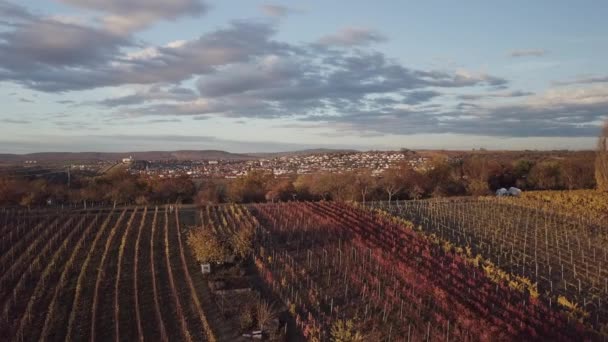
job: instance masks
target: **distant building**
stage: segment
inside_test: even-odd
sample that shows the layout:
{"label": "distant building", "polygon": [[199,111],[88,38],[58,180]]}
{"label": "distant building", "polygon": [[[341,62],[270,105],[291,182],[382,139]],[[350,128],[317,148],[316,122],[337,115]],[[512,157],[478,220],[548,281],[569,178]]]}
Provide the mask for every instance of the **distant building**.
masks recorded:
{"label": "distant building", "polygon": [[129,158],[124,158],[122,159],[122,163],[126,164],[130,164],[134,161],[133,160],[132,156],[127,157]]}

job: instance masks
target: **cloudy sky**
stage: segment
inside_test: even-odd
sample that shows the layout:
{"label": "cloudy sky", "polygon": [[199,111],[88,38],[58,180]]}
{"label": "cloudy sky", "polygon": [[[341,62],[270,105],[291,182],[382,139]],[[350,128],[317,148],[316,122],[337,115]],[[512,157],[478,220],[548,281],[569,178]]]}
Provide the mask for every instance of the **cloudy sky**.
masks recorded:
{"label": "cloudy sky", "polygon": [[336,1],[176,0],[0,0],[0,152],[169,150],[174,149],[220,149],[236,152],[280,151],[316,147],[343,147],[363,149],[424,148],[469,149],[473,148],[508,149],[592,148],[601,123],[608,115],[608,33],[606,1],[528,1],[464,1],[452,6],[443,1],[353,0]]}

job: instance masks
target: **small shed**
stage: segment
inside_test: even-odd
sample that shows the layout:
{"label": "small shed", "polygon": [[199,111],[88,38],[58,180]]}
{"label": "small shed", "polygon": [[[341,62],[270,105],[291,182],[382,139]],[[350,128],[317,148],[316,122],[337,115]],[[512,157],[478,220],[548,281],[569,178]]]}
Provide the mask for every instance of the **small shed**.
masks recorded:
{"label": "small shed", "polygon": [[201,264],[201,270],[203,274],[207,274],[211,273],[211,265],[208,263],[204,263],[206,264]]}

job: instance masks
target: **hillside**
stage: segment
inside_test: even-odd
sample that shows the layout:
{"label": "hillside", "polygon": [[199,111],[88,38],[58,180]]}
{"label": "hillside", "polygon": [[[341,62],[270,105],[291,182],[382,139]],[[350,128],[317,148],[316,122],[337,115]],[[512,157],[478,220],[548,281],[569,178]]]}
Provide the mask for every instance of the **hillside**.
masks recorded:
{"label": "hillside", "polygon": [[78,152],[74,153],[64,152],[46,152],[26,154],[0,154],[0,162],[21,162],[29,160],[35,160],[39,162],[56,161],[80,161],[103,160],[119,160],[131,156],[137,160],[214,160],[218,159],[225,160],[251,160],[256,158],[249,155],[232,153],[216,150],[183,150],[179,151],[159,151],[127,152],[122,153],[112,152]]}
{"label": "hillside", "polygon": [[296,156],[307,155],[320,154],[343,153],[351,153],[362,152],[354,149],[334,149],[320,148],[318,149],[310,149],[293,151],[281,152],[257,153],[248,153],[249,156],[253,156],[257,158],[269,158],[267,159],[289,156]]}

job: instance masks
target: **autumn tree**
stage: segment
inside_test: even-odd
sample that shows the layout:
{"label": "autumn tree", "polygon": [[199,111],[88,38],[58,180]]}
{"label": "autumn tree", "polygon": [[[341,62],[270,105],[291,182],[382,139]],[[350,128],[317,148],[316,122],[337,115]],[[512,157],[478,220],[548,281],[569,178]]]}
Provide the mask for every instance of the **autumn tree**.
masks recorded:
{"label": "autumn tree", "polygon": [[229,240],[230,246],[234,254],[238,256],[242,259],[244,259],[253,251],[252,242],[254,233],[252,229],[245,228],[241,228],[235,233],[230,235]]}
{"label": "autumn tree", "polygon": [[296,193],[293,182],[291,178],[285,178],[276,180],[269,185],[269,189],[265,196],[267,201],[273,202],[278,201],[286,201],[294,199],[294,196]]}
{"label": "autumn tree", "polygon": [[432,162],[430,170],[426,174],[430,181],[434,196],[445,196],[462,195],[466,193],[466,189],[463,183],[454,176],[454,169],[447,158],[437,158]]}
{"label": "autumn tree", "polygon": [[293,183],[295,193],[297,199],[302,200],[310,200],[314,199],[314,195],[312,193],[311,189],[311,185],[313,182],[313,175],[309,174],[303,174],[305,175],[300,175],[295,179]]}
{"label": "autumn tree", "polygon": [[194,201],[196,205],[203,206],[212,204],[216,204],[224,202],[226,198],[226,189],[225,184],[217,180],[207,180],[200,184],[198,192],[195,196]]}
{"label": "autumn tree", "polygon": [[338,201],[342,201],[350,199],[351,184],[353,182],[351,173],[346,173],[340,174],[323,172],[325,173],[318,173],[298,180],[299,182],[298,186],[303,186],[302,182],[306,182],[305,186],[312,195],[327,201],[330,199]]}
{"label": "autumn tree", "polygon": [[0,180],[0,204],[5,205],[12,205],[19,204],[21,198],[24,194],[24,182],[14,179],[7,177],[2,177]]}
{"label": "autumn tree", "polygon": [[488,160],[486,156],[474,155],[469,158],[466,158],[462,163],[462,167],[463,175],[469,180],[476,180],[483,181],[487,182],[488,176]]}
{"label": "autumn tree", "polygon": [[186,175],[179,175],[181,176],[166,179],[158,178],[153,178],[148,181],[148,187],[151,199],[158,203],[170,203],[188,201],[192,199],[196,192],[195,186],[191,179]]}
{"label": "autumn tree", "polygon": [[557,162],[553,161],[544,161],[539,163],[535,164],[530,173],[529,177],[529,181],[535,188],[540,189],[552,190],[561,188],[561,170],[560,166]]}
{"label": "autumn tree", "polygon": [[520,188],[528,188],[528,178],[531,171],[534,165],[532,161],[525,159],[520,159],[512,163],[513,176],[515,180],[515,185]]}
{"label": "autumn tree", "polygon": [[595,164],[595,175],[597,187],[598,191],[608,192],[608,119],[604,124],[598,143],[598,147]]}
{"label": "autumn tree", "polygon": [[354,189],[360,196],[362,202],[364,205],[369,194],[375,191],[376,187],[376,180],[369,169],[363,169],[356,172],[354,176],[354,181],[352,185]]}
{"label": "autumn tree", "polygon": [[332,325],[330,333],[331,336],[330,341],[335,342],[357,342],[365,340],[360,332],[356,331],[355,326],[353,320],[347,320],[337,319]]}
{"label": "autumn tree", "polygon": [[428,177],[424,174],[410,167],[405,167],[405,165],[402,169],[402,175],[401,175],[404,186],[403,191],[409,199],[419,199],[426,195],[429,191],[430,185],[430,181]]}
{"label": "autumn tree", "polygon": [[264,202],[266,198],[267,188],[273,178],[273,174],[268,172],[257,170],[248,172],[246,176],[239,177],[230,183],[228,187],[228,196],[231,201],[243,203],[258,202]]}
{"label": "autumn tree", "polygon": [[560,164],[563,186],[569,190],[591,188],[595,185],[594,170],[594,166],[590,164],[586,158],[578,158],[573,157],[564,159]]}
{"label": "autumn tree", "polygon": [[187,243],[191,249],[196,260],[201,263],[210,263],[214,262],[219,263],[224,262],[229,255],[229,251],[219,238],[208,228],[198,227],[189,231],[187,238]]}
{"label": "autumn tree", "polygon": [[380,181],[380,185],[382,189],[386,192],[388,198],[389,204],[394,196],[398,194],[403,188],[404,184],[401,171],[399,168],[390,168],[385,170]]}
{"label": "autumn tree", "polygon": [[464,160],[462,164],[463,178],[466,178],[466,185],[467,193],[474,196],[485,195],[489,194],[488,175],[489,174],[487,157],[478,155],[473,155],[473,156]]}

